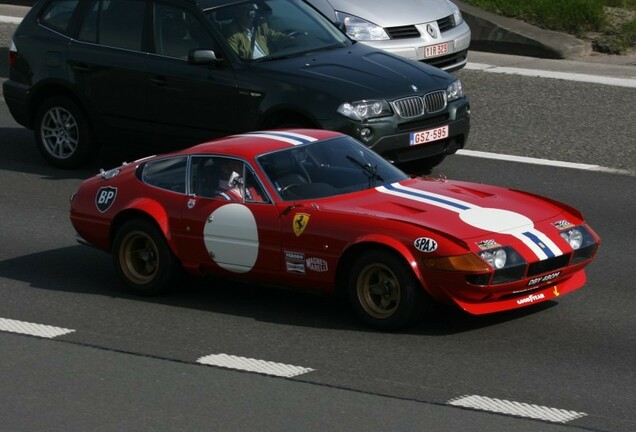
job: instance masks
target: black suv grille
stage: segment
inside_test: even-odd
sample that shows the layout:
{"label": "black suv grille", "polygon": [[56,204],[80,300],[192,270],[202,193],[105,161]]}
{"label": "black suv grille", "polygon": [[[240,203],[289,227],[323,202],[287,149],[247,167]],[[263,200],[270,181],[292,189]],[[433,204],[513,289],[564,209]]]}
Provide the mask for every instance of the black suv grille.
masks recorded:
{"label": "black suv grille", "polygon": [[446,106],[446,96],[444,91],[436,91],[438,92],[429,93],[424,96],[425,100],[426,108],[427,112],[431,113],[443,110]]}
{"label": "black suv grille", "polygon": [[411,118],[421,116],[426,112],[431,113],[437,112],[443,110],[446,106],[446,99],[444,90],[425,94],[424,97],[414,96],[401,99],[392,102],[393,107],[398,115],[403,118]]}
{"label": "black suv grille", "polygon": [[437,20],[437,22],[440,32],[444,32],[449,30],[453,28],[454,26],[454,20],[452,15],[450,15],[446,17],[439,20]]}
{"label": "black suv grille", "polygon": [[403,118],[410,118],[419,116],[424,114],[424,102],[422,98],[418,96],[414,96],[394,101],[393,105],[398,115]]}
{"label": "black suv grille", "polygon": [[391,39],[419,38],[420,34],[414,25],[408,25],[410,26],[389,27],[385,29]]}

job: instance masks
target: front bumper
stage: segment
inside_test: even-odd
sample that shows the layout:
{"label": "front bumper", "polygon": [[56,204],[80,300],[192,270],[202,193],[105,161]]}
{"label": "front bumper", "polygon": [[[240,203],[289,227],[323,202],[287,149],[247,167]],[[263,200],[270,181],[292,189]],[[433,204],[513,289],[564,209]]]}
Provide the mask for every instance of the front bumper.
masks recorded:
{"label": "front bumper", "polygon": [[[470,129],[470,106],[468,98],[465,97],[450,103],[444,111],[414,120],[406,121],[400,119],[396,116],[386,117],[360,122],[340,116],[337,124],[327,125],[326,129],[331,129],[340,131],[354,137],[387,159],[397,163],[408,162],[444,154],[452,154],[465,146]],[[417,145],[410,145],[410,133],[437,128],[445,125],[449,126],[448,138]],[[365,129],[371,130],[371,134],[367,139],[363,138],[361,133]]]}

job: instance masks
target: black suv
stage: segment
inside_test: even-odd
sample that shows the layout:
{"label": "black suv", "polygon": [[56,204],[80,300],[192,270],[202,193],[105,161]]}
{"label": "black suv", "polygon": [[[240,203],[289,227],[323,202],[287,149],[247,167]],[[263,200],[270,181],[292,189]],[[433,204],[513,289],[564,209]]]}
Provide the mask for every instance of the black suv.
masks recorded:
{"label": "black suv", "polygon": [[259,129],[306,127],[330,129],[347,133],[397,163],[413,163],[430,167],[465,145],[470,125],[470,107],[459,80],[446,72],[350,41],[334,24],[302,0],[199,0],[41,0],[33,7],[16,30],[9,51],[9,79],[3,83],[4,98],[16,122],[34,130],[37,145],[50,164],[70,169],[84,164],[103,143],[148,143],[156,148],[183,147],[215,137]]}

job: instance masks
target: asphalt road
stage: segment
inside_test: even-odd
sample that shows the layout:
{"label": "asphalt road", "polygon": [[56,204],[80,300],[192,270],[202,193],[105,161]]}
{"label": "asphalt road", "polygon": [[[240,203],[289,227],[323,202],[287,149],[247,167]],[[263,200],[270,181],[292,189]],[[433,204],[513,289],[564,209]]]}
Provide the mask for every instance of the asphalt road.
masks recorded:
{"label": "asphalt road", "polygon": [[[109,255],[76,244],[68,216],[68,198],[83,179],[118,162],[124,157],[111,150],[92,168],[69,172],[48,167],[35,150],[32,134],[14,123],[0,98],[0,321],[43,324],[73,331],[49,340],[0,330],[0,431],[229,430],[351,431],[487,431],[636,431],[636,336],[634,275],[636,227],[636,176],[553,167],[461,156],[449,157],[433,175],[501,185],[547,195],[581,209],[603,240],[597,260],[589,267],[586,287],[562,299],[511,313],[475,318],[443,307],[415,327],[399,333],[370,332],[355,323],[347,306],[332,298],[213,280],[185,280],[175,295],[151,299],[130,296],[118,286]],[[634,88],[465,70],[458,73],[473,101],[473,126],[468,149],[590,164],[636,172]],[[200,365],[197,358],[221,353],[313,369],[290,379]],[[516,417],[455,407],[450,402],[470,395],[519,403]],[[565,423],[523,418],[519,415],[546,410],[579,414]],[[482,57],[484,61],[519,62],[507,57]]]}

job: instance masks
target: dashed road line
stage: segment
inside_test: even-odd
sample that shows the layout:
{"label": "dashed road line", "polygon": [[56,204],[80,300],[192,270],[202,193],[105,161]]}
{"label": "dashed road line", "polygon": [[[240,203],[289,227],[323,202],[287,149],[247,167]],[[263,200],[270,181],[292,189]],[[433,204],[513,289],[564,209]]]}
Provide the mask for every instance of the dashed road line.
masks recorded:
{"label": "dashed road line", "polygon": [[224,354],[213,354],[198,358],[197,363],[214,366],[244,371],[254,372],[269,375],[288,378],[304,374],[313,371],[314,369],[286,364]]}
{"label": "dashed road line", "polygon": [[4,16],[0,16],[0,23],[15,24],[19,24],[22,20],[22,18],[20,17]]}
{"label": "dashed road line", "polygon": [[557,423],[565,423],[586,416],[586,413],[548,407],[537,405],[475,395],[468,395],[453,399],[446,403],[450,405],[497,413],[541,420]]}
{"label": "dashed road line", "polygon": [[583,170],[602,172],[625,175],[636,175],[636,172],[621,169],[605,167],[597,165],[570,162],[528,157],[486,152],[462,149],[457,151],[458,155],[515,162],[531,164]]}
{"label": "dashed road line", "polygon": [[534,77],[560,79],[569,81],[582,82],[632,88],[636,88],[636,79],[612,77],[577,73],[565,72],[509,67],[504,67],[486,64],[474,63],[466,63],[465,69],[470,70],[475,70],[490,73],[498,73]]}
{"label": "dashed road line", "polygon": [[53,338],[73,332],[76,330],[47,325],[32,323],[10,319],[0,318],[0,331],[22,334],[46,338]]}

